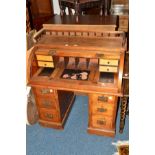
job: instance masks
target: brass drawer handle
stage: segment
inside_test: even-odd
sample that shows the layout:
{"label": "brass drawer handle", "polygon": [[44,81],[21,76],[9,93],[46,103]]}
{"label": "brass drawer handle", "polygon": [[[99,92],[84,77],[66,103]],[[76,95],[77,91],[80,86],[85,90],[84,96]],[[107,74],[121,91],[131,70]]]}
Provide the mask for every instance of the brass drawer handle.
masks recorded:
{"label": "brass drawer handle", "polygon": [[106,121],[104,120],[97,120],[97,124],[102,125],[106,125]]}
{"label": "brass drawer handle", "polygon": [[48,94],[53,92],[53,90],[51,89],[41,89],[41,94]]}
{"label": "brass drawer handle", "polygon": [[48,113],[46,113],[45,116],[46,117],[49,119],[53,119],[53,115]]}
{"label": "brass drawer handle", "polygon": [[107,112],[107,109],[105,108],[97,108],[97,111],[100,112]]}
{"label": "brass drawer handle", "polygon": [[49,101],[43,101],[42,104],[46,107],[50,107],[51,106],[51,102]]}
{"label": "brass drawer handle", "polygon": [[98,96],[98,101],[107,102],[108,102],[108,97],[102,96]]}

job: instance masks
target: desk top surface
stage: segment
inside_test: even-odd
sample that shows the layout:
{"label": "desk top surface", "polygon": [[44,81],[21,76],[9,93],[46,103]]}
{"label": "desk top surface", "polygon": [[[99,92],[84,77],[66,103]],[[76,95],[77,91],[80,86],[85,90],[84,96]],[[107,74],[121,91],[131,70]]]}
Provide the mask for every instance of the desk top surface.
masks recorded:
{"label": "desk top surface", "polygon": [[122,41],[121,39],[117,39],[113,38],[114,39],[102,38],[96,38],[80,37],[76,36],[76,37],[56,36],[55,37],[47,36],[46,35],[38,41],[39,46],[40,45],[49,46],[52,48],[56,48],[73,49],[81,49],[96,50],[104,50],[102,49],[115,50],[116,52],[117,48],[120,53],[120,48],[122,48]]}
{"label": "desk top surface", "polygon": [[50,20],[45,23],[46,24],[67,24],[80,25],[78,24],[83,25],[112,25],[116,26],[117,24],[118,17],[115,15],[104,16],[94,15],[79,15],[78,18],[78,23],[76,20],[76,16],[72,15],[71,16],[69,15],[62,16],[58,15],[54,15]]}

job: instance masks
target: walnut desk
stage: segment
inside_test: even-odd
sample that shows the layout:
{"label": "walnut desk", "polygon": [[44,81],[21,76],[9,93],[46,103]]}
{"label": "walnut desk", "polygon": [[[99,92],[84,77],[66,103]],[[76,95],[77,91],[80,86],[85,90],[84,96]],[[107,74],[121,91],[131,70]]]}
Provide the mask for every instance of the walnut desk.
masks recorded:
{"label": "walnut desk", "polygon": [[[59,129],[63,129],[66,121],[71,109],[75,96],[75,92],[87,94],[89,98],[88,115],[89,116],[88,123],[88,133],[106,136],[115,136],[115,125],[117,109],[117,101],[119,96],[122,96],[122,78],[124,63],[124,56],[126,49],[126,40],[124,32],[114,31],[107,31],[99,26],[95,28],[87,25],[79,25],[75,26],[66,25],[44,24],[42,29],[36,34],[35,38],[36,44],[28,51],[29,55],[27,61],[27,79],[28,83],[32,88],[34,94],[39,115],[39,124],[46,127]],[[88,75],[82,78],[81,74]]]}

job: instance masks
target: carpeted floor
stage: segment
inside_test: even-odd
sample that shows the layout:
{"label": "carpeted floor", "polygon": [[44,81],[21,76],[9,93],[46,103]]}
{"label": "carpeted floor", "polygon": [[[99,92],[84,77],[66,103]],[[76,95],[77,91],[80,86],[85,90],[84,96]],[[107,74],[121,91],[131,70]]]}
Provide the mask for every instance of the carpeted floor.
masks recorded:
{"label": "carpeted floor", "polygon": [[65,128],[63,131],[47,128],[42,127],[38,124],[31,126],[26,126],[27,133],[26,138],[27,136],[27,155],[111,155],[115,152],[117,152],[116,148],[112,144],[112,142],[116,142],[119,140],[129,140],[129,122],[128,117],[127,115],[126,122],[126,123],[123,134],[119,134],[119,116],[120,108],[118,112],[117,123],[116,135],[115,138],[103,137],[104,136],[91,135],[87,133],[88,111],[88,98],[85,96],[77,96],[73,106],[70,114],[66,123]]}

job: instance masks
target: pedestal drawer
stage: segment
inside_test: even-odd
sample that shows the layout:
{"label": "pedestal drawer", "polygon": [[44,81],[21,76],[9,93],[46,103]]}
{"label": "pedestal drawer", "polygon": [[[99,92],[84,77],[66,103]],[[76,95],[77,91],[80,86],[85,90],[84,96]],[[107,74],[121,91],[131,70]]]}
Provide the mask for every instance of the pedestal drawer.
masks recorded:
{"label": "pedestal drawer", "polygon": [[59,120],[58,114],[56,110],[48,110],[41,108],[40,107],[39,112],[40,119],[54,122],[58,122]]}
{"label": "pedestal drawer", "polygon": [[90,100],[91,104],[103,103],[108,104],[114,104],[115,102],[115,96],[111,95],[107,95],[97,94],[91,94],[90,96]]}
{"label": "pedestal drawer", "polygon": [[42,87],[38,87],[33,89],[36,93],[37,95],[44,96],[53,96],[54,98],[54,90],[50,88]]}
{"label": "pedestal drawer", "polygon": [[40,108],[41,108],[55,109],[56,111],[56,102],[54,98],[50,96],[48,97],[39,97],[38,95],[37,100],[37,102]]}
{"label": "pedestal drawer", "polygon": [[99,114],[107,116],[112,116],[113,114],[114,109],[114,105],[113,104],[99,103],[93,103],[92,110],[92,114]]}
{"label": "pedestal drawer", "polygon": [[100,115],[93,115],[92,118],[92,126],[96,128],[112,128],[112,117],[108,117]]}

